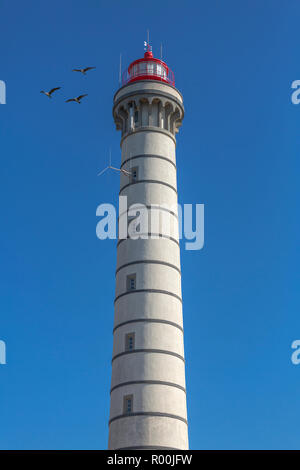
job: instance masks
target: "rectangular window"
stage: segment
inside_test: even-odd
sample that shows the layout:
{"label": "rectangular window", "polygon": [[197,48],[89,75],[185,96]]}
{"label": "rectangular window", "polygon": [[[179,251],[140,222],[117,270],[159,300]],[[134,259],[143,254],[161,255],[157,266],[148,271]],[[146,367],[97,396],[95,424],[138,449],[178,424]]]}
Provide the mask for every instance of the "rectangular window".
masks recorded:
{"label": "rectangular window", "polygon": [[134,114],[134,122],[137,123],[138,123],[138,111],[136,110]]}
{"label": "rectangular window", "polygon": [[129,106],[129,124],[130,130],[133,130],[134,126],[134,108],[132,102]]}
{"label": "rectangular window", "polygon": [[135,167],[131,169],[131,182],[133,182],[137,181],[138,177],[138,167]]}
{"label": "rectangular window", "polygon": [[128,351],[134,350],[135,344],[135,333],[132,332],[125,335],[125,350]]}
{"label": "rectangular window", "polygon": [[136,274],[132,274],[127,276],[127,291],[135,290],[136,288]]}
{"label": "rectangular window", "polygon": [[124,414],[128,414],[133,412],[133,395],[126,395],[128,396],[124,396],[123,403],[123,410]]}

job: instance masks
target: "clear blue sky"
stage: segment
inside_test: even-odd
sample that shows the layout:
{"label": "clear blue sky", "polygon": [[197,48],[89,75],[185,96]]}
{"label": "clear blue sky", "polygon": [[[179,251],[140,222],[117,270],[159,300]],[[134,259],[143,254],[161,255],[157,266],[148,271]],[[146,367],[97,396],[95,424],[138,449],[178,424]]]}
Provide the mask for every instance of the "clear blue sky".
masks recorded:
{"label": "clear blue sky", "polygon": [[[0,367],[0,449],[103,449],[107,447],[116,242],[96,239],[96,207],[103,202],[116,203],[119,181],[114,172],[97,179],[96,173],[105,166],[110,145],[116,166],[120,162],[119,134],[115,131],[112,115],[112,97],[118,86],[119,53],[126,64],[142,56],[147,27],[156,56],[163,42],[165,59],[175,73],[176,85],[184,95],[186,116],[178,138],[177,154],[180,203],[205,203],[205,248],[199,252],[182,250],[185,343],[190,444],[193,449],[300,448],[300,411],[299,400],[300,368],[290,362],[292,340],[300,339],[299,250],[299,184],[300,106],[291,105],[290,86],[293,80],[300,79],[299,36],[300,6],[298,1],[260,0],[229,0],[126,2],[106,2],[97,0],[29,1],[2,0],[0,6],[0,79],[7,83],[7,105],[0,105],[0,154],[1,272],[0,338],[7,343],[7,365]],[[98,68],[85,77],[71,72],[71,68],[92,64]],[[81,105],[64,103],[64,99],[82,93],[90,94]],[[39,90],[63,86],[51,102]]]}

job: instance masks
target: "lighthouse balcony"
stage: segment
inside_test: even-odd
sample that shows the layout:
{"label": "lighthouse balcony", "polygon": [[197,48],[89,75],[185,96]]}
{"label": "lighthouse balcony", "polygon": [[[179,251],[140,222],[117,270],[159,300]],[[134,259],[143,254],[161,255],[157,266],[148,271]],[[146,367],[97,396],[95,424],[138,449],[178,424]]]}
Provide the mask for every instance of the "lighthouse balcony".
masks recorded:
{"label": "lighthouse balcony", "polygon": [[175,79],[173,71],[162,63],[152,60],[152,61],[136,63],[131,67],[123,72],[122,77],[122,86],[134,81],[141,80],[155,80],[162,81],[171,85],[175,87]]}

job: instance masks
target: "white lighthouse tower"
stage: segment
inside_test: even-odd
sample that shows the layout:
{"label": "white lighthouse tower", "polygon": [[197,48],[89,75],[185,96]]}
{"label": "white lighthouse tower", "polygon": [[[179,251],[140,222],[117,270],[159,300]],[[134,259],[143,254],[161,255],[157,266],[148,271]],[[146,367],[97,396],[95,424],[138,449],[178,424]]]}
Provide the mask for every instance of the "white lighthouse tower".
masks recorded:
{"label": "white lighthouse tower", "polygon": [[[175,137],[184,115],[182,94],[175,88],[174,74],[162,60],[154,58],[150,47],[147,43],[144,57],[133,62],[124,73],[122,86],[114,96],[113,114],[117,129],[122,131],[121,145],[122,153],[120,191],[120,196],[126,196],[128,209],[134,204],[140,204],[147,208],[151,215],[148,228],[144,230],[141,223],[139,237],[132,238],[129,233],[118,240],[117,253],[116,285],[111,390],[111,400],[109,426],[109,449],[188,449],[188,436],[186,402],[180,259],[177,204],[176,141]],[[129,224],[134,222],[125,209]],[[167,217],[170,223],[165,223]]]}

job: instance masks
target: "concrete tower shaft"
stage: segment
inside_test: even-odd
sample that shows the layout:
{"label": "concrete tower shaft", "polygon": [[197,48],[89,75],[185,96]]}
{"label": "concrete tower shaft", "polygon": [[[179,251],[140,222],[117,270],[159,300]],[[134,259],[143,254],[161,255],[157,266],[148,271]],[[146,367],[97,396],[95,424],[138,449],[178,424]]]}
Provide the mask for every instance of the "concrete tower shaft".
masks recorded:
{"label": "concrete tower shaft", "polygon": [[[131,173],[121,173],[120,196],[126,196],[128,209],[132,204],[142,204],[151,208],[148,230],[152,235],[143,232],[144,238],[119,240],[117,246],[116,287],[109,432],[109,449],[188,449],[188,443],[182,310],[180,256],[178,229],[176,159],[175,153],[176,141],[175,136],[181,124],[184,113],[182,96],[173,86],[158,80],[143,79],[131,82],[119,89],[114,98],[113,114],[117,129],[122,131],[121,145],[122,151],[121,168]],[[167,214],[170,224],[165,224]]]}

